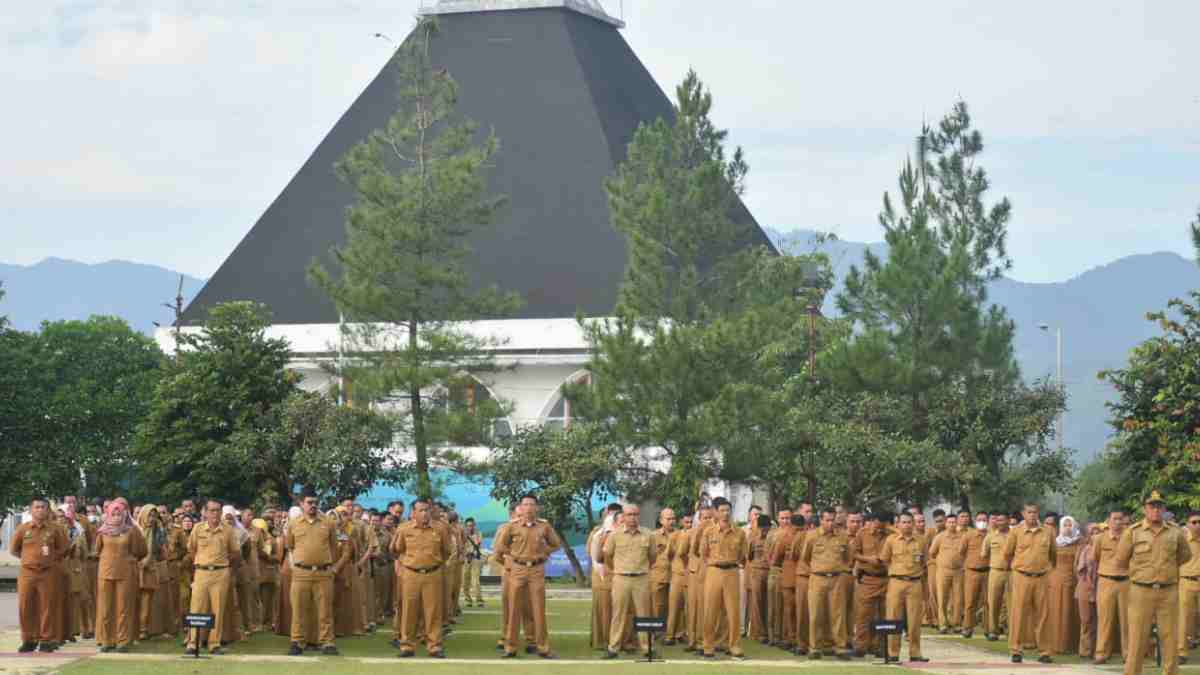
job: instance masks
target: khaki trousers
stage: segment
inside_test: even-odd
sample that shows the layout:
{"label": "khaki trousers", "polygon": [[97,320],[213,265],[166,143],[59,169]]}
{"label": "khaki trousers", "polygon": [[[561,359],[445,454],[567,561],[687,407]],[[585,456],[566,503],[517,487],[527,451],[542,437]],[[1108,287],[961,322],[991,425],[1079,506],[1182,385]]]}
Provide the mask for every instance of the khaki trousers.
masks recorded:
{"label": "khaki trousers", "polygon": [[134,608],[130,602],[129,586],[137,583],[136,579],[113,580],[109,579],[99,579],[97,623],[97,645],[109,646],[130,644],[133,639]]}
{"label": "khaki trousers", "polygon": [[1048,577],[1044,574],[1035,578],[1014,570],[1010,577],[1012,589],[1012,599],[1010,607],[1009,636],[1009,646],[1011,654],[1021,654],[1023,650],[1022,637],[1032,631],[1040,656],[1051,656],[1051,643],[1048,596]]}
{"label": "khaki trousers", "polygon": [[767,578],[770,571],[766,568],[757,568],[753,567],[747,570],[747,577],[746,596],[748,604],[748,635],[751,640],[761,640],[767,637],[767,621],[768,599]]}
{"label": "khaki trousers", "polygon": [[463,568],[462,585],[465,602],[469,605],[473,602],[478,605],[483,603],[480,580],[481,576],[482,564],[480,560],[476,559],[467,561]]}
{"label": "khaki trousers", "polygon": [[885,610],[885,604],[889,582],[887,578],[863,576],[861,581],[857,583],[855,597],[854,634],[853,639],[855,649],[867,652],[874,652],[875,637],[871,629],[871,623],[879,619]]}
{"label": "khaki trousers", "polygon": [[[609,631],[608,650],[615,652],[620,650],[626,626],[634,616],[647,617],[652,614],[651,585],[647,576],[630,576],[615,574],[612,580],[612,616]],[[642,654],[648,653],[649,648],[647,633],[638,633],[638,640]]]}
{"label": "khaki trousers", "polygon": [[405,568],[403,588],[403,611],[401,639],[401,653],[412,653],[418,641],[418,620],[423,624],[426,647],[430,654],[442,651],[443,629],[443,604],[445,600],[444,581],[445,575],[442,568],[429,573],[422,573]]}
{"label": "khaki trousers", "polygon": [[741,634],[741,615],[738,568],[723,569],[711,566],[706,570],[703,596],[704,610],[704,654],[714,654],[716,645],[726,643],[725,635],[717,635],[722,616],[728,623],[728,641],[729,653],[735,657],[743,654],[740,644]]}
{"label": "khaki trousers", "polygon": [[666,639],[677,640],[682,639],[686,632],[687,598],[688,580],[686,574],[675,574],[671,581],[668,602],[667,628]]}
{"label": "khaki trousers", "polygon": [[963,612],[962,627],[964,631],[974,631],[980,612],[983,616],[985,631],[992,632],[992,626],[988,623],[986,610],[986,595],[988,584],[989,573],[987,569],[980,571],[969,569],[964,571]]}
{"label": "khaki trousers", "polygon": [[306,645],[307,637],[315,632],[310,628],[315,619],[317,637],[322,647],[334,645],[334,580],[331,572],[318,573],[322,576],[297,575],[295,570],[293,575],[290,587],[290,599],[292,612],[290,642],[302,645]]}
{"label": "khaki trousers", "polygon": [[251,575],[239,577],[237,581],[237,598],[241,621],[241,630],[247,635],[261,627],[261,613],[259,605],[259,585],[256,577]]}
{"label": "khaki trousers", "polygon": [[[887,588],[886,609],[886,619],[891,620],[905,619],[909,645],[909,659],[921,656],[921,625],[924,614],[924,589],[921,580],[910,580],[893,577],[889,581]],[[900,635],[891,635],[888,639],[888,653],[890,657],[898,658],[900,653]]]}
{"label": "khaki trousers", "polygon": [[652,606],[651,611],[653,616],[666,619],[668,614],[668,605],[670,594],[670,578],[663,580],[649,580]]}
{"label": "khaki trousers", "polygon": [[687,630],[688,640],[688,645],[694,648],[702,648],[703,642],[703,634],[704,614],[703,610],[705,574],[706,568],[702,567],[698,572],[690,573],[688,584],[688,595],[687,604],[688,626]]}
{"label": "khaki trousers", "polygon": [[1129,593],[1129,629],[1130,644],[1127,650],[1124,671],[1126,675],[1141,675],[1145,657],[1149,647],[1151,626],[1157,623],[1158,637],[1162,645],[1163,675],[1178,675],[1178,652],[1168,646],[1177,644],[1178,634],[1179,593],[1177,585],[1157,589],[1130,583],[1132,586]]}
{"label": "khaki trousers", "polygon": [[[498,643],[502,648],[505,644],[508,633],[511,593],[510,592],[512,572],[505,569],[501,577],[501,612],[502,622],[501,637]],[[524,627],[527,645],[537,644],[537,638],[534,632],[534,624],[530,606],[527,599],[517,605]],[[609,586],[605,586],[603,595],[605,606],[608,613],[603,623],[606,632],[611,618],[611,595]],[[606,635],[602,645],[607,644],[607,633]]]}
{"label": "khaki trousers", "polygon": [[[592,573],[592,616],[591,645],[593,649],[607,649],[609,641],[609,631],[612,620],[612,595],[610,583],[600,581],[598,573]],[[503,597],[503,606],[507,608],[507,597]],[[502,635],[507,635],[506,628]],[[526,643],[535,642],[531,640]]]}
{"label": "khaki trousers", "polygon": [[847,642],[847,627],[844,596],[839,583],[840,576],[830,577],[813,573],[808,580],[808,599],[810,638],[810,647],[814,650],[823,650],[832,649],[836,652],[843,650]]}
{"label": "khaki trousers", "polygon": [[1080,598],[1076,598],[1077,609],[1080,619],[1080,634],[1078,654],[1081,658],[1091,658],[1094,652],[1096,633],[1096,605],[1088,599],[1090,594],[1086,593]]}
{"label": "khaki trousers", "polygon": [[508,592],[508,620],[505,649],[509,652],[515,652],[520,624],[524,614],[523,610],[527,605],[532,615],[533,633],[536,639],[539,655],[551,652],[545,618],[545,587],[544,564],[529,567],[515,563],[508,573],[509,587]]}
{"label": "khaki trousers", "polygon": [[849,650],[852,646],[852,625],[855,615],[855,598],[857,590],[854,576],[849,572],[844,572],[838,579],[838,586],[841,593],[844,606],[844,613],[846,624],[846,640],[845,647]]}
{"label": "khaki trousers", "polygon": [[264,630],[273,630],[276,623],[277,607],[279,600],[279,586],[275,581],[260,583],[258,595],[261,612],[261,622]]}
{"label": "khaki trousers", "polygon": [[937,569],[935,564],[930,563],[927,568],[927,574],[924,580],[925,600],[925,611],[924,624],[933,627],[937,627],[939,622],[937,592]]}
{"label": "khaki trousers", "polygon": [[993,635],[999,635],[1002,631],[1003,610],[1006,605],[1007,590],[1010,574],[1007,570],[991,569],[988,576],[987,603],[987,623],[986,628],[987,632]]}
{"label": "khaki trousers", "polygon": [[18,603],[22,642],[50,642],[54,640],[55,624],[58,618],[56,613],[52,611],[56,593],[57,571],[51,568],[45,568],[37,571],[22,567],[18,575]]}
{"label": "khaki trousers", "polygon": [[767,636],[769,643],[773,644],[782,642],[783,622],[783,597],[780,585],[782,570],[776,567],[770,567],[767,578]]}
{"label": "khaki trousers", "polygon": [[807,650],[815,644],[811,642],[810,626],[809,593],[810,577],[806,575],[802,576],[796,575],[794,589],[785,589],[784,604],[784,612],[785,624],[784,628],[785,640],[802,650]]}
{"label": "khaki trousers", "polygon": [[961,623],[962,602],[963,594],[963,569],[939,569],[937,586],[938,617],[940,628],[958,628]]}
{"label": "khaki trousers", "polygon": [[[210,649],[216,649],[220,644],[220,637],[224,632],[226,618],[224,610],[228,602],[230,570],[226,568],[217,570],[195,570],[190,601],[189,613],[214,614],[214,626],[210,634],[217,636],[209,641]],[[208,638],[209,631],[194,629],[189,632],[188,647],[194,649]]]}
{"label": "khaki trousers", "polygon": [[1200,605],[1200,579],[1193,580],[1181,578],[1179,584],[1180,609],[1179,614],[1179,637],[1178,642],[1179,656],[1188,656],[1188,640],[1198,638],[1197,610]]}
{"label": "khaki trousers", "polygon": [[1129,621],[1128,616],[1130,584],[1129,580],[1120,581],[1099,576],[1098,583],[1096,608],[1097,614],[1097,635],[1094,658],[1098,661],[1108,659],[1111,655],[1119,651],[1128,655],[1129,635]]}

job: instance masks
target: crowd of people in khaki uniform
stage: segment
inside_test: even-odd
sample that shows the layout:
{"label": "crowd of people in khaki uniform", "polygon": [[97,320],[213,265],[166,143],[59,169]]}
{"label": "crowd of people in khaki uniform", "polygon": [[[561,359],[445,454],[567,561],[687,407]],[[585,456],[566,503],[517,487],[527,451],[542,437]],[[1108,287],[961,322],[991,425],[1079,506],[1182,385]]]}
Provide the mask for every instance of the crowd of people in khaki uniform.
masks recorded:
{"label": "crowd of people in khaki uniform", "polygon": [[[1055,654],[1077,653],[1100,664],[1120,655],[1127,673],[1139,673],[1158,633],[1165,672],[1172,675],[1197,645],[1200,601],[1200,513],[1190,513],[1181,528],[1154,491],[1135,525],[1122,509],[1082,530],[1071,516],[1042,515],[1033,503],[1012,515],[933,512],[931,524],[916,507],[900,514],[861,514],[803,504],[770,517],[754,506],[748,526],[735,526],[729,502],[719,497],[678,520],[670,508],[660,511],[657,530],[642,529],[640,507],[612,504],[587,539],[593,595],[592,644],[608,658],[648,651],[646,636],[633,631],[633,617],[658,616],[667,620],[666,642],[713,659],[720,652],[743,658],[742,636],[814,659],[827,655],[847,660],[884,648],[889,662],[900,662],[901,636],[893,634],[883,646],[870,628],[876,620],[905,621],[910,661],[922,662],[921,628],[971,637],[978,626],[992,642],[1006,635],[1014,663],[1031,649],[1047,664]],[[392,502],[385,513],[368,512],[349,499],[323,514],[310,494],[298,506],[256,514],[216,502],[185,502],[176,510],[148,504],[133,508],[122,497],[78,509],[79,499],[33,500],[28,519],[15,530],[9,552],[22,563],[17,586],[23,651],[53,651],[65,642],[95,638],[100,651],[126,652],[138,640],[181,636],[186,649],[221,654],[226,646],[263,630],[289,637],[292,656],[313,650],[336,655],[336,638],[369,634],[390,617],[398,655],[411,658],[421,644],[432,658],[445,657],[444,638],[464,606],[484,606],[479,583],[484,543],[473,521],[426,500],[414,500],[407,520],[404,503]],[[538,518],[538,498],[529,494],[509,507],[510,519],[494,535],[495,561],[501,571],[501,624],[497,652],[514,658],[523,632],[526,653],[554,659],[545,609],[545,563],[562,544],[551,525]],[[212,630],[182,630],[185,613],[214,615]]]}
{"label": "crowd of people in khaki uniform", "polygon": [[752,506],[747,526],[734,526],[728,501],[718,497],[679,520],[671,509],[661,510],[656,531],[639,528],[640,508],[612,503],[588,538],[593,596],[592,646],[610,658],[648,652],[647,641],[633,631],[633,617],[656,616],[667,619],[665,645],[684,644],[684,649],[711,659],[721,652],[744,659],[743,637],[814,659],[829,655],[846,661],[880,649],[891,664],[900,662],[902,636],[892,634],[884,646],[872,630],[876,621],[904,621],[910,661],[922,662],[921,629],[971,638],[978,627],[991,642],[1006,634],[1013,663],[1021,663],[1026,650],[1037,650],[1039,663],[1052,663],[1054,655],[1075,653],[1100,665],[1119,655],[1127,673],[1140,673],[1148,654],[1153,655],[1152,626],[1161,642],[1164,672],[1173,675],[1200,639],[1200,513],[1190,513],[1182,527],[1174,522],[1157,491],[1144,501],[1144,518],[1131,526],[1126,511],[1114,510],[1106,521],[1081,529],[1071,516],[1042,515],[1033,503],[1012,514],[932,512],[932,524],[917,507],[898,514],[859,514],[831,508],[815,514],[811,503],[779,511],[774,519]]}

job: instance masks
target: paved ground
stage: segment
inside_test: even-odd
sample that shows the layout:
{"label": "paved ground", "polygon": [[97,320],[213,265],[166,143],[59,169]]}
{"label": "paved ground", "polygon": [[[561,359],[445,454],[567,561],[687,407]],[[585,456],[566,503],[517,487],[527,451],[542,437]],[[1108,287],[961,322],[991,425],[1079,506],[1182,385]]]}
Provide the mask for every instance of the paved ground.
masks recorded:
{"label": "paved ground", "polygon": [[0,634],[6,633],[15,630],[19,628],[19,620],[17,608],[17,596],[15,592],[0,592]]}

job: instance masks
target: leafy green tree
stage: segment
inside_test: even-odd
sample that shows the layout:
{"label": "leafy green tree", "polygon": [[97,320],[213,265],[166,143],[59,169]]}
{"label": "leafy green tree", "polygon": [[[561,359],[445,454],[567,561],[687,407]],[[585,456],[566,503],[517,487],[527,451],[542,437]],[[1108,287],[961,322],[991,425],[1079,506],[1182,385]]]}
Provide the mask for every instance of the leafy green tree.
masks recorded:
{"label": "leafy green tree", "polygon": [[492,288],[473,290],[467,261],[469,235],[492,224],[502,206],[502,198],[487,193],[487,174],[499,146],[494,133],[476,143],[477,125],[456,113],[458,88],[448,71],[434,67],[428,51],[437,33],[437,21],[425,17],[395,57],[401,91],[399,108],[384,127],[350,150],[336,165],[337,174],[355,192],[356,204],[348,210],[346,245],[333,249],[336,270],[314,262],[309,276],[334,302],[346,321],[342,329],[350,359],[338,368],[354,385],[356,395],[370,401],[400,396],[398,430],[402,443],[415,453],[415,493],[421,497],[431,496],[430,468],[447,442],[477,432],[462,429],[499,414],[501,401],[470,403],[470,415],[456,415],[452,400],[466,374],[484,372],[496,368],[488,353],[497,341],[464,332],[456,322],[502,317],[519,307],[519,298]]}
{"label": "leafy green tree", "polygon": [[719,394],[726,371],[721,368],[720,335],[708,332],[712,322],[737,309],[739,279],[752,258],[743,250],[752,232],[738,199],[747,169],[740,148],[728,156],[725,149],[726,133],[711,122],[712,96],[692,71],[677,89],[673,120],[660,119],[637,128],[625,159],[606,185],[614,225],[626,238],[628,259],[614,320],[581,320],[593,353],[589,367],[594,376],[591,386],[568,388],[568,394],[584,417],[609,420],[629,447],[648,448],[646,460],[631,472],[633,492],[653,492],[663,503],[675,506],[692,504],[703,482],[717,472],[721,460],[698,409]]}
{"label": "leafy green tree", "polygon": [[51,494],[56,488],[72,479],[58,455],[44,456],[43,451],[53,433],[42,412],[48,402],[51,390],[46,373],[35,366],[38,348],[36,335],[0,327],[0,458],[0,519],[28,504],[33,496]]}
{"label": "leafy green tree", "polygon": [[514,502],[529,491],[538,494],[540,506],[539,512],[560,534],[564,551],[571,563],[580,586],[586,583],[581,564],[563,533],[588,533],[595,524],[592,512],[593,500],[619,493],[618,478],[627,463],[627,453],[605,426],[593,423],[577,422],[565,430],[540,426],[523,427],[496,444],[489,460],[475,470],[492,482],[492,496],[500,501]]}
{"label": "leafy green tree", "polygon": [[149,413],[138,427],[132,453],[146,482],[145,493],[170,502],[197,495],[207,495],[249,504],[259,495],[261,475],[246,470],[245,433],[261,430],[261,420],[276,407],[282,405],[295,388],[296,376],[285,369],[290,357],[288,341],[265,336],[271,319],[265,306],[251,302],[228,302],[213,307],[200,332],[182,332],[179,337],[183,347],[173,365],[167,369],[156,387]]}
{"label": "leafy green tree", "polygon": [[296,390],[280,405],[273,406],[253,426],[241,429],[230,441],[238,451],[245,470],[253,474],[264,488],[261,497],[272,503],[294,503],[298,494],[295,490],[312,489],[324,503],[343,497],[357,497],[379,482],[396,484],[400,480],[389,457],[392,440],[391,419],[367,408],[342,406],[325,394]]}
{"label": "leafy green tree", "polygon": [[1105,460],[1120,468],[1117,493],[1124,496],[1126,507],[1138,509],[1145,494],[1157,489],[1166,495],[1170,507],[1177,512],[1200,508],[1200,307],[1200,292],[1192,292],[1190,302],[1177,298],[1168,303],[1168,310],[1147,314],[1148,319],[1158,323],[1164,333],[1140,344],[1131,352],[1128,363],[1122,368],[1103,371],[1098,375],[1116,388],[1118,399],[1108,404],[1111,415],[1110,422],[1117,433]]}
{"label": "leafy green tree", "polygon": [[1068,511],[1089,522],[1099,522],[1105,520],[1114,507],[1125,507],[1129,495],[1119,492],[1122,488],[1122,469],[1115,464],[1112,456],[1101,456],[1083,466],[1078,475],[1068,503]]}
{"label": "leafy green tree", "polygon": [[[0,314],[0,329],[4,329],[7,325],[8,321],[7,315]],[[2,301],[6,294],[6,292],[3,288],[3,282],[4,281],[0,280],[0,301]]]}
{"label": "leafy green tree", "polygon": [[1189,230],[1194,249],[1197,262],[1200,263],[1200,209],[1198,209],[1196,218],[1189,226]]}

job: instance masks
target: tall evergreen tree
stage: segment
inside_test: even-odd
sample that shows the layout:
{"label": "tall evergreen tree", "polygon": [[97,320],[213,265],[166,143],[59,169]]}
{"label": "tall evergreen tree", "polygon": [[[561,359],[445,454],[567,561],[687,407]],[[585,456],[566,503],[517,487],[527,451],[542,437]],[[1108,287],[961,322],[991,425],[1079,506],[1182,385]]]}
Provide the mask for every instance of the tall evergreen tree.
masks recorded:
{"label": "tall evergreen tree", "polygon": [[463,426],[481,424],[498,412],[497,403],[470,398],[467,416],[452,404],[471,374],[495,368],[487,353],[496,340],[466,333],[457,322],[507,316],[519,306],[519,298],[492,288],[475,290],[466,264],[469,234],[492,224],[504,200],[488,193],[486,175],[499,146],[494,133],[476,141],[477,125],[455,113],[459,89],[449,73],[430,62],[430,47],[437,34],[437,20],[424,17],[394,58],[400,82],[400,106],[385,126],[351,149],[336,165],[337,174],[356,194],[356,203],[348,211],[346,245],[333,249],[336,270],[314,262],[309,276],[335,303],[345,320],[342,331],[350,358],[337,369],[354,384],[354,395],[371,401],[399,395],[398,436],[415,453],[415,494],[431,497],[430,469],[436,450],[449,440],[464,437]]}

